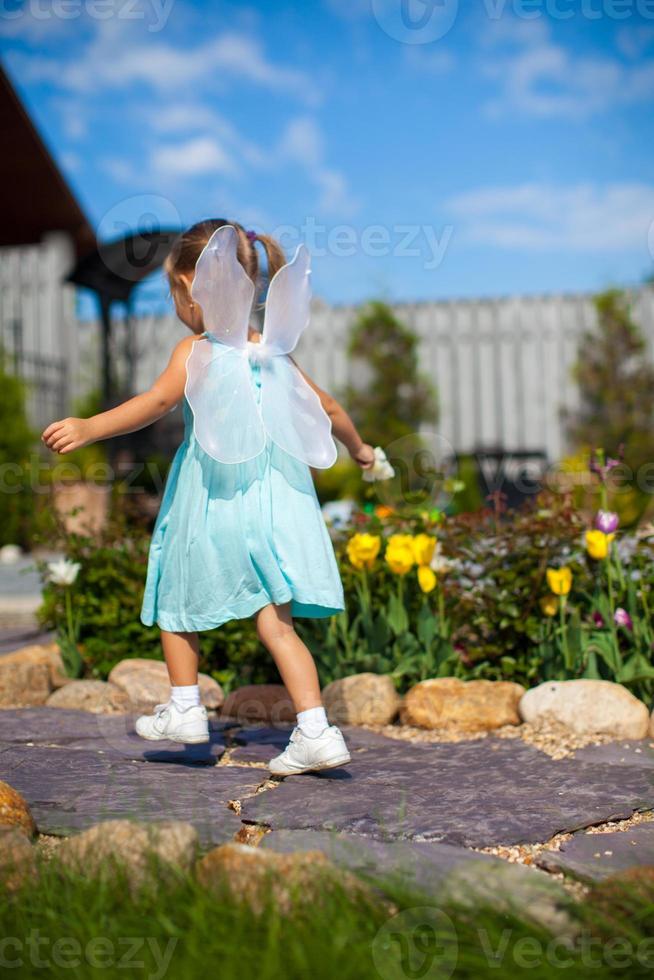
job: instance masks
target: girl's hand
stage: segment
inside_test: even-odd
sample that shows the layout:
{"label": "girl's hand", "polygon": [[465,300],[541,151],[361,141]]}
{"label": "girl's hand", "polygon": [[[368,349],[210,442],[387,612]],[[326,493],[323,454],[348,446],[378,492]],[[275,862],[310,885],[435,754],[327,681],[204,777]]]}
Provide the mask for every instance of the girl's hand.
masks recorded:
{"label": "girl's hand", "polygon": [[368,444],[363,443],[359,450],[355,453],[351,454],[353,459],[362,469],[366,470],[371,468],[375,461],[375,455],[373,447]]}
{"label": "girl's hand", "polygon": [[51,423],[44,431],[41,438],[45,445],[51,450],[60,454],[66,454],[87,445],[93,441],[91,419],[70,418]]}

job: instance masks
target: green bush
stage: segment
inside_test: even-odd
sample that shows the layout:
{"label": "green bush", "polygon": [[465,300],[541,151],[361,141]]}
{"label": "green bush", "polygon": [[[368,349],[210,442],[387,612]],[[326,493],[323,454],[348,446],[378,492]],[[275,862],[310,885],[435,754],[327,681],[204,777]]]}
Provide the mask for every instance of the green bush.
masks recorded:
{"label": "green bush", "polygon": [[0,348],[0,545],[11,543],[28,546],[35,501],[30,490],[30,456],[36,440],[36,434],[29,424],[26,412],[26,384],[9,371],[6,365],[6,356]]}
{"label": "green bush", "polygon": [[[525,510],[499,515],[487,511],[444,518],[438,512],[408,511],[400,514],[381,508],[356,513],[354,528],[334,535],[345,592],[347,610],[328,619],[297,619],[297,630],[315,654],[323,683],[364,670],[392,675],[400,691],[427,677],[510,679],[529,686],[554,678],[592,677],[619,681],[648,702],[654,697],[653,637],[648,605],[654,584],[654,531],[618,537],[609,563],[592,560],[583,546],[585,520],[564,495],[543,495]],[[67,558],[80,564],[80,574],[72,587],[75,610],[80,619],[80,644],[87,674],[102,677],[123,657],[160,657],[158,628],[142,626],[139,618],[150,540],[145,530],[114,523],[98,540],[80,535],[62,536],[61,544]],[[259,642],[252,619],[231,623],[201,634],[201,667],[226,686],[279,680],[271,658]],[[415,565],[404,575],[396,574],[382,555],[390,537],[397,534],[437,542],[435,580],[420,583]],[[355,568],[347,554],[353,532],[379,537],[382,551],[367,570]],[[574,583],[561,611],[543,609],[552,599],[546,573],[563,565],[570,567]],[[48,584],[40,617],[43,625],[59,628],[66,617],[61,587]],[[632,625],[618,625],[612,620],[616,609],[624,610]]]}

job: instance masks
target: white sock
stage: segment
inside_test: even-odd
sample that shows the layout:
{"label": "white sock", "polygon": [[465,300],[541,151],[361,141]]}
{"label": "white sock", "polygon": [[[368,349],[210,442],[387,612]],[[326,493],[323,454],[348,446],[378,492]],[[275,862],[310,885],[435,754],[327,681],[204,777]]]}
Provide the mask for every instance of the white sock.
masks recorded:
{"label": "white sock", "polygon": [[320,706],[297,713],[297,723],[303,733],[309,737],[316,737],[322,733],[329,725],[326,713],[324,707]]}
{"label": "white sock", "polygon": [[201,705],[199,687],[196,683],[196,685],[176,686],[171,686],[171,696],[170,700],[175,707],[183,711],[190,707]]}

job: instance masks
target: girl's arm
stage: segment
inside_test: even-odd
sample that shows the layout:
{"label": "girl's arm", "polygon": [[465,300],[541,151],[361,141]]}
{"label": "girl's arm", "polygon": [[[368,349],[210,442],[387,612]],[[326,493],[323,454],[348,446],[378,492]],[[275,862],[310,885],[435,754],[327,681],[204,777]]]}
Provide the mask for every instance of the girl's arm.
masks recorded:
{"label": "girl's arm", "polygon": [[91,443],[138,430],[159,419],[177,404],[183,396],[186,379],[186,362],[195,341],[194,337],[187,337],[178,343],[173,352],[167,367],[147,392],[137,395],[118,406],[87,419],[69,418],[51,423],[44,431],[41,438],[48,448],[61,454],[66,454]]}
{"label": "girl's arm", "polygon": [[334,436],[345,445],[351,457],[364,469],[371,468],[375,459],[373,447],[364,443],[349,415],[336,399],[321,388],[291,359],[312,389],[318,394],[323,408],[332,421],[332,431]]}

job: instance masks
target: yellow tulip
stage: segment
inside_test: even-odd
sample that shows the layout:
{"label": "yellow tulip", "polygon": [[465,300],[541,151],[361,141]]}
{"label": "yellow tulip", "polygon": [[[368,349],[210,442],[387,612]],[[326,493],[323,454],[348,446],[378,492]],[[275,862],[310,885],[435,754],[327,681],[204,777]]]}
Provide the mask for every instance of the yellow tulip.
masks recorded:
{"label": "yellow tulip", "polygon": [[413,540],[411,535],[397,534],[390,537],[387,544],[385,556],[387,562],[392,571],[396,574],[403,575],[407,574],[415,564],[415,557],[413,547]]}
{"label": "yellow tulip", "polygon": [[434,571],[427,565],[420,565],[417,571],[418,583],[423,593],[430,593],[435,588],[437,581]]}
{"label": "yellow tulip", "polygon": [[552,594],[541,598],[540,603],[541,609],[544,615],[549,616],[554,616],[557,612],[559,608],[559,599],[556,595]]}
{"label": "yellow tulip", "polygon": [[371,569],[380,550],[381,544],[381,539],[379,536],[366,533],[356,533],[349,540],[346,547],[348,557],[352,565],[359,570],[364,568]]}
{"label": "yellow tulip", "polygon": [[418,565],[429,565],[432,560],[436,546],[436,538],[425,533],[421,533],[412,538],[412,544],[414,552],[415,560]]}
{"label": "yellow tulip", "polygon": [[559,569],[547,568],[547,580],[549,587],[554,595],[559,596],[566,596],[570,592],[572,585],[572,573],[569,567],[563,567]]}
{"label": "yellow tulip", "polygon": [[590,557],[596,560],[600,560],[605,559],[608,555],[611,543],[615,537],[615,533],[607,534],[599,530],[594,529],[586,531],[585,536],[585,542],[586,548]]}

